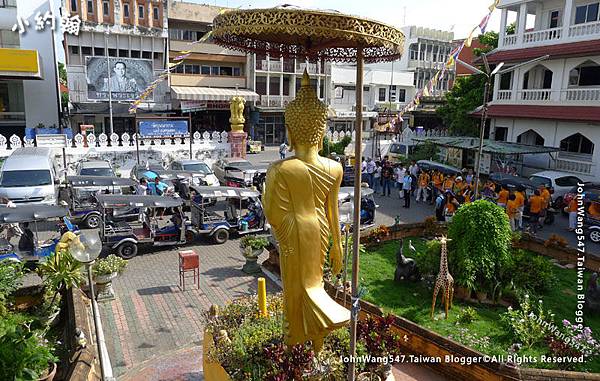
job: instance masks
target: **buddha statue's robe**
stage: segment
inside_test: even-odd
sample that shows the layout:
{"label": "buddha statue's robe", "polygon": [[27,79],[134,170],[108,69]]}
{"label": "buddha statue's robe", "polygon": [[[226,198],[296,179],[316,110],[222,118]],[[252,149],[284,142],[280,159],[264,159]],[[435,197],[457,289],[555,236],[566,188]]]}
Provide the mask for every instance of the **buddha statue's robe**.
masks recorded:
{"label": "buddha statue's robe", "polygon": [[329,244],[331,229],[340,229],[338,214],[338,192],[342,180],[343,170],[338,162],[321,157],[313,164],[305,162],[295,156],[272,164],[267,173],[264,200],[265,214],[279,246],[280,256],[280,267],[283,286],[286,327],[286,342],[290,344],[301,343],[311,339],[317,351],[321,348],[324,338],[330,331],[345,325],[350,319],[349,311],[335,302],[324,290],[323,269]]}

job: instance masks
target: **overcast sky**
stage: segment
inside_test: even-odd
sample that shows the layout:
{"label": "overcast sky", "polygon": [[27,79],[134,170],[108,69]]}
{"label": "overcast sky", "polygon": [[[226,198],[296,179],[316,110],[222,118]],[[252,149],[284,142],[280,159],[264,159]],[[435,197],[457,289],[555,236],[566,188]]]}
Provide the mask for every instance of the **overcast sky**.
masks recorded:
{"label": "overcast sky", "polygon": [[[456,38],[464,38],[481,20],[487,14],[489,5],[493,4],[492,0],[377,0],[370,1],[358,0],[284,0],[278,1],[264,0],[185,0],[191,2],[222,6],[246,8],[260,8],[271,7],[283,4],[291,4],[309,8],[332,9],[344,13],[366,17],[380,21],[399,27],[405,25],[413,25],[446,30],[453,30]],[[496,10],[493,15],[488,28],[490,30],[499,30],[500,11]]]}

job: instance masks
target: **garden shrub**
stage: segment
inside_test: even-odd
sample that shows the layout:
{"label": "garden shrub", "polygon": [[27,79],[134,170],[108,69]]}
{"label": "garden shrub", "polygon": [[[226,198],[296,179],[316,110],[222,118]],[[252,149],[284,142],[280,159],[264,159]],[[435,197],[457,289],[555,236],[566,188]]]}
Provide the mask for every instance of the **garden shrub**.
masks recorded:
{"label": "garden shrub", "polygon": [[4,260],[0,262],[0,317],[4,314],[11,298],[11,295],[20,287],[23,274],[23,266],[21,263]]}
{"label": "garden shrub", "polygon": [[478,319],[479,317],[476,310],[471,307],[467,307],[462,309],[459,313],[457,318],[457,322],[460,324],[467,325]]}
{"label": "garden shrub", "polygon": [[478,290],[495,293],[510,267],[511,261],[510,250],[512,238],[512,233],[508,219],[504,210],[498,206],[486,200],[479,200],[472,203],[462,205],[457,211],[449,225],[448,235],[451,240],[449,244],[449,267],[458,284],[474,287]]}
{"label": "garden shrub", "polygon": [[521,343],[527,348],[531,348],[533,345],[541,343],[547,335],[547,327],[552,326],[554,315],[550,310],[544,311],[542,300],[538,300],[537,304],[533,305],[528,294],[524,298],[520,304],[520,309],[514,309],[509,306],[507,312],[501,315],[501,319],[506,325],[516,340]]}
{"label": "garden shrub", "polygon": [[518,249],[513,251],[513,264],[512,269],[508,272],[511,276],[513,286],[518,289],[527,290],[535,294],[540,295],[547,291],[552,289],[557,283],[557,278],[555,274],[554,266],[548,258],[527,252],[523,250]]}
{"label": "garden shrub", "polygon": [[424,251],[417,250],[415,253],[410,253],[413,257],[416,263],[420,273],[424,275],[433,275],[437,274],[439,267],[441,244],[438,240],[432,240],[426,242],[426,250]]}

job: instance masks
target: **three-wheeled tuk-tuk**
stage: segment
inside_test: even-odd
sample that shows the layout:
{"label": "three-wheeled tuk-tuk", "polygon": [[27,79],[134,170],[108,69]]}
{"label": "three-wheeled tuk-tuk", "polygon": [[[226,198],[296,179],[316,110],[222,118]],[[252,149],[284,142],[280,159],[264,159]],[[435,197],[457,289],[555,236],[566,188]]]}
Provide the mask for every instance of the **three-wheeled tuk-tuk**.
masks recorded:
{"label": "three-wheeled tuk-tuk", "polygon": [[[374,199],[374,191],[370,188],[361,188],[361,200],[360,221],[361,229],[368,228],[374,224],[375,214],[377,206]],[[339,208],[340,222],[345,223],[351,223],[352,221],[354,201],[354,187],[341,187],[338,194]]]}
{"label": "three-wheeled tuk-tuk", "polygon": [[260,193],[251,189],[231,187],[193,186],[189,188],[191,193],[191,220],[192,224],[199,234],[211,236],[216,244],[221,244],[227,241],[231,233],[237,233],[241,235],[266,231],[268,227],[266,223],[262,205],[260,199]]}
{"label": "three-wheeled tuk-tuk", "polygon": [[[127,178],[99,176],[68,176],[66,186],[67,201],[72,218],[77,221],[82,221],[85,226],[89,228],[96,228],[100,226],[101,218],[97,204],[96,195],[101,193],[108,194],[124,194],[131,193],[131,189],[137,184],[134,180]],[[138,214],[138,210],[131,210],[127,213],[122,213],[121,219],[126,220],[136,219]]]}
{"label": "three-wheeled tuk-tuk", "polygon": [[586,227],[590,240],[595,243],[600,243],[600,196],[598,193],[590,192],[586,192],[584,196],[585,210],[585,214],[584,223]]}
{"label": "three-wheeled tuk-tuk", "polygon": [[[122,258],[129,259],[137,255],[139,245],[154,247],[174,245],[182,245],[195,239],[195,234],[190,224],[186,220],[183,211],[183,199],[164,196],[132,195],[106,195],[102,194],[97,196],[98,204],[102,219],[100,230],[100,236],[103,244]],[[123,208],[130,209],[135,208],[139,210],[138,219],[132,222],[122,221],[115,221],[112,217],[114,211]],[[159,226],[156,210],[158,208],[171,208],[173,212],[170,223],[165,226]]]}
{"label": "three-wheeled tuk-tuk", "polygon": [[[12,228],[16,223],[21,226],[19,234],[19,241],[16,246],[4,237],[0,238],[0,260],[4,259],[8,259],[25,262],[39,262],[44,260],[54,252],[56,246],[60,239],[60,235],[66,231],[74,231],[78,229],[67,220],[68,210],[64,207],[49,205],[19,205],[12,207],[0,206],[0,230],[4,231]],[[57,227],[57,237],[46,240],[40,243],[39,236],[39,226],[45,222],[54,219],[58,220]]]}

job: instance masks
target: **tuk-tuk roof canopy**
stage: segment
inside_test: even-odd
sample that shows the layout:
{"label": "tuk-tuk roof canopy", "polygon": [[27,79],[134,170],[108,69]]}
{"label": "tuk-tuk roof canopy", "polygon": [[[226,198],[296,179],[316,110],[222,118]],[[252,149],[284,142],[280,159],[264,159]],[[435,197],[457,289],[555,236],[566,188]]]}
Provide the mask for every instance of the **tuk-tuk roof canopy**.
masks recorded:
{"label": "tuk-tuk roof canopy", "polygon": [[68,215],[68,210],[64,207],[49,205],[18,205],[15,207],[0,206],[0,223],[15,223],[30,222],[53,218],[60,218]]}
{"label": "tuk-tuk roof canopy", "polygon": [[141,195],[122,195],[102,194],[95,197],[97,198],[98,204],[104,208],[136,207],[176,207],[180,206],[184,203],[181,198],[177,198],[165,196]]}
{"label": "tuk-tuk roof canopy", "polygon": [[129,178],[114,177],[100,176],[67,176],[67,183],[74,187],[92,187],[96,186],[99,187],[114,186],[119,187],[128,186],[132,186],[137,185],[135,181]]}
{"label": "tuk-tuk roof canopy", "polygon": [[249,197],[259,197],[260,193],[251,189],[245,188],[230,187],[218,186],[219,187],[211,186],[190,186],[190,190],[194,191],[203,197],[236,197],[240,198]]}
{"label": "tuk-tuk roof canopy", "polygon": [[[149,169],[143,172],[142,176],[152,180],[158,175],[161,179],[168,180],[188,178],[194,177],[194,174],[191,172],[183,170],[157,170]],[[153,173],[155,175],[150,177],[149,173]]]}
{"label": "tuk-tuk roof canopy", "polygon": [[[483,152],[494,154],[534,154],[558,152],[561,148],[555,147],[529,145],[517,143],[484,139],[483,144]],[[478,137],[416,137],[412,139],[417,142],[429,142],[439,146],[462,149],[473,150],[478,150],[480,141]]]}
{"label": "tuk-tuk roof canopy", "polygon": [[[341,187],[338,196],[339,201],[348,197],[354,198],[354,187]],[[361,195],[362,197],[367,196],[374,194],[374,190],[370,188],[361,188]]]}

